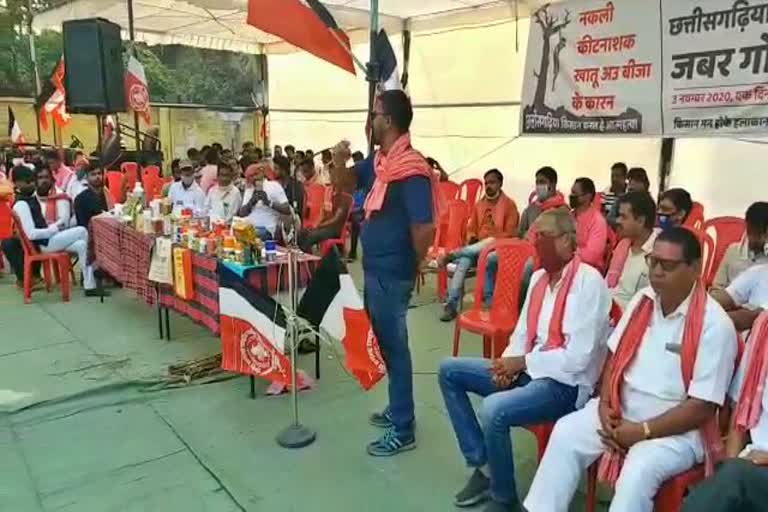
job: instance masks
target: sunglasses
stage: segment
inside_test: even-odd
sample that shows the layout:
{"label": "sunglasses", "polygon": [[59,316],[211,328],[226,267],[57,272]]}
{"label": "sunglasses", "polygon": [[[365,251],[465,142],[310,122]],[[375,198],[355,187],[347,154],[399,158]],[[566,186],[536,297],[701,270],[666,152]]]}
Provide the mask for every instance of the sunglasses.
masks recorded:
{"label": "sunglasses", "polygon": [[684,260],[673,260],[660,258],[656,257],[651,254],[647,254],[645,259],[648,266],[651,271],[659,264],[664,272],[672,272],[676,270],[680,265],[686,263]]}

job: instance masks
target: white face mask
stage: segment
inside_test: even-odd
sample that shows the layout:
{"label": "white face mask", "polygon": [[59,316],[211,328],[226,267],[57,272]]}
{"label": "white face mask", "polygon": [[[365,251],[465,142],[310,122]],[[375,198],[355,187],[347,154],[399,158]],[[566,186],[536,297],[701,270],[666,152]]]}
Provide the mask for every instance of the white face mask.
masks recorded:
{"label": "white face mask", "polygon": [[547,185],[537,185],[536,188],[536,194],[539,201],[543,201],[549,198],[550,197],[550,193],[549,188]]}
{"label": "white face mask", "polygon": [[181,179],[182,184],[186,187],[190,187],[194,182],[194,176],[188,177],[190,176],[183,176]]}

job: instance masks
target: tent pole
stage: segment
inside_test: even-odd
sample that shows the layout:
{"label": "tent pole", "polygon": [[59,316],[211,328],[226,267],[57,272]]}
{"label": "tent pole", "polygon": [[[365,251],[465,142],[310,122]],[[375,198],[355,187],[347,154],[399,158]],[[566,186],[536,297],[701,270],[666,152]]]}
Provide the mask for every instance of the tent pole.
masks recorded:
{"label": "tent pole", "polygon": [[404,90],[407,90],[407,87],[409,79],[409,70],[411,42],[412,40],[410,26],[410,19],[404,21],[403,26],[403,71],[401,79],[401,83]]}
{"label": "tent pole", "polygon": [[[135,34],[134,21],[133,0],[127,0],[129,31],[129,36],[131,43],[131,52],[134,58],[137,58],[137,54],[135,46]],[[133,113],[134,122],[135,142],[137,151],[141,150],[140,135],[139,118],[138,114],[135,110]]]}
{"label": "tent pole", "polygon": [[658,191],[659,195],[665,191],[668,187],[669,183],[668,183],[671,172],[672,164],[674,156],[675,142],[675,138],[663,138],[660,155],[659,170],[659,178]]}
{"label": "tent pole", "polygon": [[378,66],[375,60],[375,42],[379,29],[379,17],[378,8],[379,4],[378,0],[371,0],[370,7],[370,37],[369,60],[367,67],[367,79],[369,83],[368,106],[368,114],[367,123],[370,123],[371,134],[369,134],[369,154],[373,154],[373,139],[372,135],[373,125],[373,120],[372,116],[374,105],[374,101],[379,74]]}
{"label": "tent pole", "polygon": [[27,0],[27,6],[28,10],[27,17],[27,26],[30,50],[30,56],[34,74],[35,86],[35,99],[34,106],[36,121],[37,145],[39,149],[41,146],[41,137],[40,112],[40,108],[37,103],[37,99],[41,93],[41,85],[39,73],[34,34],[32,25],[33,19],[33,13],[32,0]]}

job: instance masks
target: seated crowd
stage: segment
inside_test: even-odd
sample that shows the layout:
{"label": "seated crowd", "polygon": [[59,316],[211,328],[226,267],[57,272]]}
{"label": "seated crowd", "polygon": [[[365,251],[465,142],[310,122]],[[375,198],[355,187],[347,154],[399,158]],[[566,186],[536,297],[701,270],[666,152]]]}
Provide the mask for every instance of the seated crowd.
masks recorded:
{"label": "seated crowd", "polygon": [[[567,512],[582,477],[593,466],[599,480],[614,487],[611,512],[651,512],[658,492],[668,481],[693,468],[705,475],[683,503],[684,511],[764,510],[768,493],[768,423],[768,312],[768,202],[755,202],[746,210],[744,236],[726,249],[709,288],[699,213],[690,193],[680,188],[666,190],[654,201],[645,169],[618,163],[611,167],[610,186],[599,194],[592,178],[576,178],[567,197],[558,189],[558,173],[548,166],[535,173],[535,190],[521,215],[515,202],[503,192],[504,174],[495,168],[485,173],[483,194],[476,202],[467,221],[466,245],[437,258],[437,266],[452,271],[442,321],[452,321],[461,313],[464,283],[484,250],[500,239],[523,238],[535,248],[536,261],[528,261],[522,282],[519,318],[506,348],[498,359],[455,357],[441,362],[438,383],[463,458],[471,473],[465,486],[454,496],[457,507],[470,507],[486,502],[485,511]],[[373,175],[373,161],[341,144],[316,156],[313,151],[277,146],[271,155],[246,142],[237,158],[218,144],[187,151],[187,159],[172,161],[173,182],[163,189],[175,209],[189,209],[227,222],[236,216],[249,219],[263,239],[279,239],[292,228],[303,251],[311,252],[324,241],[341,238],[348,225],[352,239],[349,256],[354,259],[366,200],[345,162],[350,158],[361,175]],[[74,171],[56,151],[40,159],[16,160],[8,173],[14,184],[14,210],[24,234],[42,251],[69,251],[78,257],[86,295],[102,295],[88,253],[88,226],[91,218],[111,208],[112,196],[104,187],[103,171],[96,163],[78,160]],[[518,496],[510,427],[552,429],[526,498]],[[492,304],[499,261],[491,251],[484,280],[485,308]],[[20,249],[17,239],[4,240],[2,248],[18,275]],[[435,160],[428,163],[443,182],[449,177]],[[469,395],[482,397],[477,411]],[[406,192],[393,185],[393,194]]]}
{"label": "seated crowd", "polygon": [[[724,256],[717,269],[707,269],[702,225],[690,193],[680,188],[665,190],[654,202],[645,170],[618,163],[611,168],[611,186],[599,195],[591,179],[577,178],[567,199],[557,190],[557,173],[547,166],[536,173],[536,190],[519,219],[515,205],[498,190],[502,177],[494,170],[485,174],[485,196],[476,204],[469,222],[467,245],[439,258],[439,265],[455,264],[442,320],[449,321],[457,317],[466,273],[477,264],[477,255],[496,238],[526,238],[535,248],[538,271],[529,263],[530,278],[523,280],[520,318],[501,357],[496,359],[449,357],[440,365],[439,384],[460,451],[471,473],[465,486],[455,495],[454,505],[468,508],[487,501],[484,511],[566,512],[580,482],[592,465],[598,479],[614,488],[610,511],[654,511],[656,496],[665,483],[692,469],[696,485],[682,505],[684,511],[764,510],[768,493],[761,483],[768,483],[768,364],[768,209],[768,203],[756,202],[746,210],[744,236],[723,250]],[[515,426],[552,434],[538,439],[543,455],[525,500],[517,494],[510,428]],[[476,411],[469,395],[483,398]],[[707,271],[715,275],[714,284],[708,288]],[[488,288],[490,276],[479,276]],[[475,231],[480,218],[484,229]]]}

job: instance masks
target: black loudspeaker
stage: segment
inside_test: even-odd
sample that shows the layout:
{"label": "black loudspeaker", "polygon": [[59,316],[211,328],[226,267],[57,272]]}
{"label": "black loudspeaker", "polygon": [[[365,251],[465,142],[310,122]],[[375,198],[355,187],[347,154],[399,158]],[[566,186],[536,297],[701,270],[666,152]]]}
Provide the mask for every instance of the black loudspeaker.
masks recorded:
{"label": "black loudspeaker", "polygon": [[74,113],[97,114],[106,114],[126,111],[126,102],[124,84],[124,70],[120,26],[102,18],[84,19],[63,22],[64,57],[65,61],[65,80],[67,111]]}

